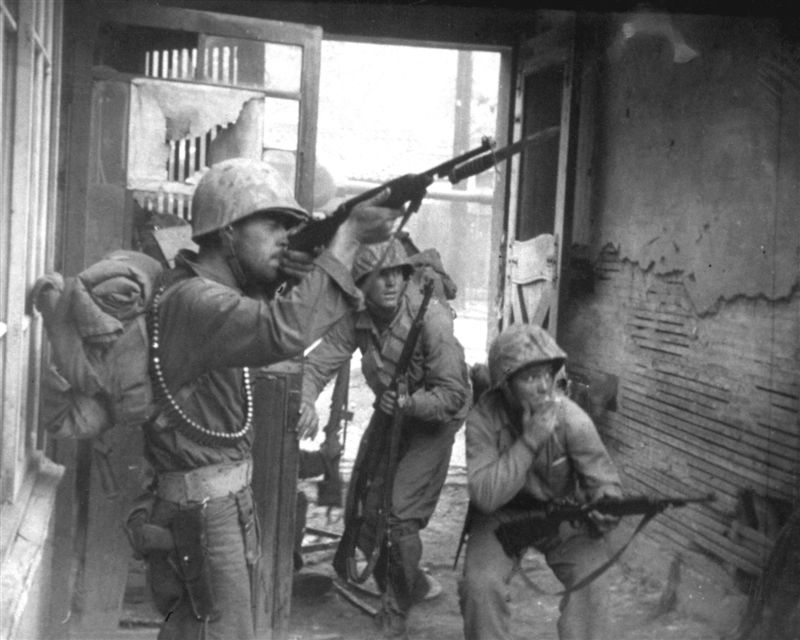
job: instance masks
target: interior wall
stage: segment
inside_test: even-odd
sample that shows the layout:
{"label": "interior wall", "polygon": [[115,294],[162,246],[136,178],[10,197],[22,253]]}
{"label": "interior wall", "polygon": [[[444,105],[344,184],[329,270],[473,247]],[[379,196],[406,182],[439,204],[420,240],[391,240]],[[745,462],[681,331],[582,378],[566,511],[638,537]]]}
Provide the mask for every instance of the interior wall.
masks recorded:
{"label": "interior wall", "polygon": [[[590,238],[580,279],[573,277],[560,338],[579,377],[588,382],[591,405],[605,438],[614,447],[629,490],[653,493],[717,493],[714,505],[688,508],[656,522],[651,529],[676,548],[699,548],[750,575],[758,574],[785,512],[800,503],[800,287],[800,107],[800,65],[775,22],[747,19],[680,16],[666,29],[641,34],[622,44],[613,38],[595,54],[601,56],[591,176],[592,200],[581,237]],[[755,518],[742,517],[742,498],[750,492],[761,509]],[[676,44],[690,47],[698,55],[676,63]]]}
{"label": "interior wall", "polygon": [[[603,140],[596,163],[600,223],[594,235],[595,254],[609,243],[619,249],[622,256],[660,274],[682,271],[695,308],[703,314],[720,302],[742,295],[785,299],[798,284],[797,253],[800,225],[797,204],[800,199],[800,91],[797,84],[800,60],[785,60],[778,23],[764,20],[676,16],[671,23],[673,41],[659,32],[643,32],[621,44],[610,42],[601,83],[603,91],[601,126]],[[692,48],[697,56],[685,62],[676,62],[679,46]]]}

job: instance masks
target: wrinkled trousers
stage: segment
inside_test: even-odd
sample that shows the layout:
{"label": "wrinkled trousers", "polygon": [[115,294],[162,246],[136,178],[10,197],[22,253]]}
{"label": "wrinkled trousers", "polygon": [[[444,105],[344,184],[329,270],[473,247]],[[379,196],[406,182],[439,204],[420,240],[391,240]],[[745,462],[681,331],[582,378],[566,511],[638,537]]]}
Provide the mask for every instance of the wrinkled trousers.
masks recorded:
{"label": "wrinkled trousers", "polygon": [[[148,555],[148,579],[156,606],[165,619],[158,635],[158,640],[186,640],[190,639],[227,640],[252,640],[255,636],[252,602],[256,563],[259,555],[258,536],[251,489],[247,487],[236,494],[207,501],[205,512],[206,541],[205,560],[208,564],[214,606],[219,616],[209,621],[198,620],[194,614],[187,591],[175,569],[177,562],[173,552],[154,552]],[[180,508],[176,503],[158,499],[150,522],[168,527]]]}
{"label": "wrinkled trousers", "polygon": [[[465,640],[510,640],[510,582],[522,558],[510,558],[504,551],[494,532],[499,522],[490,516],[478,515],[471,526],[466,548],[464,574],[458,585]],[[541,549],[547,563],[564,588],[568,589],[606,561],[608,554],[604,537],[591,537],[586,530],[563,523],[558,536]],[[560,640],[607,640],[608,615],[607,608],[608,574],[604,573],[583,588],[563,596],[559,606],[558,634]]]}
{"label": "wrinkled trousers", "polygon": [[[425,528],[436,506],[447,475],[455,434],[460,426],[458,422],[433,427],[416,425],[412,422],[403,426],[398,463],[392,490],[392,509],[389,519],[389,544],[380,550],[373,577],[379,587],[388,597],[383,599],[396,613],[405,616],[413,604],[425,595],[428,583],[419,565],[423,553],[419,531]],[[377,515],[382,503],[386,465],[380,463],[363,499],[366,515],[357,543],[360,550],[368,556],[373,552],[379,519]],[[367,441],[366,433],[356,459],[354,474],[358,473],[358,466],[366,464],[364,446]]]}

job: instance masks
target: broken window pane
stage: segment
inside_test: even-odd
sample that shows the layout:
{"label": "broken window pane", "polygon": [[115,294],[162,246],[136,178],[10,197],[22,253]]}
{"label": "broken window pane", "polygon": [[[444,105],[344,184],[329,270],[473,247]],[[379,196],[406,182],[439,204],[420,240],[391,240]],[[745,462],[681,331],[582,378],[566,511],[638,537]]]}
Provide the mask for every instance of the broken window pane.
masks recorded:
{"label": "broken window pane", "polygon": [[264,132],[263,145],[265,149],[272,149],[295,150],[298,145],[300,111],[299,110],[299,102],[294,100],[275,98],[264,98]]}
{"label": "broken window pane", "polygon": [[199,65],[197,70],[198,78],[209,82],[246,87],[251,87],[284,93],[298,94],[301,86],[302,58],[302,48],[298,46],[261,42],[254,40],[204,35],[200,39]]}

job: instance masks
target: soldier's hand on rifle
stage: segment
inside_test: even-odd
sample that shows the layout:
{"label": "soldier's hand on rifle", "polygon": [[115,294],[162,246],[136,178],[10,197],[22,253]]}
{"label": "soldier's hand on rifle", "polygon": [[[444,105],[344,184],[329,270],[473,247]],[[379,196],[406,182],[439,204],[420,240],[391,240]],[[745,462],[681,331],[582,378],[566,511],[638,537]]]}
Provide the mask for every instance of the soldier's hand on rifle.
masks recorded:
{"label": "soldier's hand on rifle", "polygon": [[293,278],[301,279],[313,270],[313,264],[314,256],[309,253],[286,249],[280,259],[281,270],[287,275]]}
{"label": "soldier's hand on rifle", "polygon": [[332,462],[341,456],[343,448],[338,438],[334,439],[326,437],[320,446],[319,450],[321,455],[327,460]]}
{"label": "soldier's hand on rifle", "polygon": [[332,239],[328,245],[328,249],[332,256],[342,263],[346,268],[351,268],[357,251],[361,244],[370,244],[389,240],[396,220],[404,214],[404,210],[391,208],[381,205],[390,196],[391,190],[387,187],[375,196],[355,205],[344,222],[337,229]]}
{"label": "soldier's hand on rifle", "polygon": [[313,403],[305,401],[301,403],[296,430],[299,438],[313,439],[317,434],[319,423],[319,418]]}
{"label": "soldier's hand on rifle", "polygon": [[589,504],[590,509],[586,515],[596,527],[600,533],[607,533],[616,527],[619,523],[620,517],[599,511],[591,508],[592,503],[605,498],[621,498],[620,494],[616,491],[601,491]]}
{"label": "soldier's hand on rifle", "polygon": [[527,403],[523,403],[522,411],[523,413],[522,418],[523,432],[522,437],[528,446],[533,452],[537,452],[554,431],[557,420],[556,412],[557,403],[554,399],[549,399],[535,406]]}
{"label": "soldier's hand on rifle", "polygon": [[392,209],[381,205],[389,198],[392,189],[386,188],[374,197],[370,199],[355,205],[346,221],[341,226],[337,234],[344,233],[352,234],[360,243],[369,244],[381,242],[389,239],[395,220],[403,214],[403,209]]}
{"label": "soldier's hand on rifle", "polygon": [[407,392],[401,392],[399,396],[396,390],[388,390],[383,392],[379,401],[379,407],[381,411],[389,415],[394,413],[396,408],[399,408],[402,412],[409,407],[411,403],[411,399]]}

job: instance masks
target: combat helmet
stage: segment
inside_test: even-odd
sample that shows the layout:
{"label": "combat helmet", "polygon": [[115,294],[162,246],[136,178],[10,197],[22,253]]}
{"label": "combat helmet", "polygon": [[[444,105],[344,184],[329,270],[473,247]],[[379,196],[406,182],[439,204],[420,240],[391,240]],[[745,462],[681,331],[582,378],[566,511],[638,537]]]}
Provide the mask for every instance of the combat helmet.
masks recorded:
{"label": "combat helmet", "polygon": [[230,224],[260,211],[268,211],[283,215],[292,222],[299,223],[309,220],[309,215],[297,202],[290,187],[282,179],[277,169],[262,161],[246,158],[233,158],[214,164],[200,179],[192,198],[192,239],[223,228]]}
{"label": "combat helmet", "polygon": [[491,388],[499,388],[508,378],[521,369],[532,364],[552,363],[554,376],[566,360],[566,354],[558,345],[548,332],[536,324],[514,323],[503,330],[497,337],[491,345],[488,356],[488,363]]}
{"label": "combat helmet", "polygon": [[414,268],[403,246],[399,240],[393,238],[388,241],[360,246],[353,263],[352,272],[353,279],[358,285],[361,280],[375,269],[382,257],[387,253],[380,266],[380,270],[401,267],[406,278],[410,276]]}

